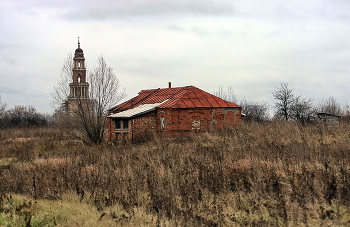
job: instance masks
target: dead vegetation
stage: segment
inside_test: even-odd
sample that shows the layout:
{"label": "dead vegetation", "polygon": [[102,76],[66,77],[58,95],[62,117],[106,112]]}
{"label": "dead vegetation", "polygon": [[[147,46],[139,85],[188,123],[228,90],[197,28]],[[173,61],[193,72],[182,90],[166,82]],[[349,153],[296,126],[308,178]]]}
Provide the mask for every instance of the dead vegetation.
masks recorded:
{"label": "dead vegetation", "polygon": [[[350,225],[350,125],[343,123],[340,127],[328,129],[318,124],[304,126],[291,122],[270,122],[262,124],[245,124],[233,131],[195,135],[188,138],[169,139],[155,138],[141,144],[126,143],[114,145],[105,144],[96,146],[87,146],[76,141],[67,140],[60,132],[54,129],[41,129],[7,130],[0,133],[0,193],[25,196],[33,201],[65,202],[68,195],[76,197],[75,203],[91,206],[97,214],[94,221],[101,226],[155,226],[323,226]],[[74,217],[64,217],[56,212],[52,212],[50,217],[44,216],[47,223],[53,225],[70,226]],[[10,208],[4,208],[4,204],[8,204],[8,197],[1,197],[0,210],[12,212]],[[23,226],[30,226],[29,216],[21,215]],[[38,209],[25,207],[33,212],[43,212]],[[77,221],[77,226],[86,226],[81,222]],[[0,216],[0,220],[7,220]]]}

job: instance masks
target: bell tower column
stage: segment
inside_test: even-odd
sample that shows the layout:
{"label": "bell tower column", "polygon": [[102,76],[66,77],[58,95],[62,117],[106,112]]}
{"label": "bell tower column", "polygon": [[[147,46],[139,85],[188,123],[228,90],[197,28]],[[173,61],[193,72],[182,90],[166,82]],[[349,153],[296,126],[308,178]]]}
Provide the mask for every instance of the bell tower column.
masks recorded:
{"label": "bell tower column", "polygon": [[70,91],[69,100],[89,99],[89,83],[86,82],[86,75],[85,60],[83,51],[80,47],[80,41],[78,36],[78,47],[75,51],[74,57],[73,59],[74,63],[73,70],[73,74],[72,78],[73,82],[69,84],[70,88]]}

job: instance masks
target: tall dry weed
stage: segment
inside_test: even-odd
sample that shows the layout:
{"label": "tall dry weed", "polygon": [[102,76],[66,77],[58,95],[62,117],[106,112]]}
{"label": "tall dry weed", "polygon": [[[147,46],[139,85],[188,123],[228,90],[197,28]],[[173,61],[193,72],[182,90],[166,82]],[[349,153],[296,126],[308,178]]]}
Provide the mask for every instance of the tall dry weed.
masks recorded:
{"label": "tall dry weed", "polygon": [[8,134],[19,136],[2,140],[3,145],[0,149],[0,157],[16,161],[6,163],[6,167],[0,169],[1,192],[26,194],[36,199],[42,198],[60,200],[64,193],[74,191],[79,197],[81,202],[92,203],[101,212],[109,206],[118,205],[132,218],[139,207],[156,217],[156,225],[161,226],[300,226],[340,223],[347,224],[350,219],[345,212],[349,211],[350,191],[349,177],[350,171],[350,126],[344,124],[337,128],[326,128],[318,124],[303,126],[294,122],[270,122],[262,124],[244,124],[231,131],[195,134],[185,138],[155,138],[145,143],[90,146],[67,139],[60,132],[50,131],[28,132],[26,137],[20,132],[13,132]]}

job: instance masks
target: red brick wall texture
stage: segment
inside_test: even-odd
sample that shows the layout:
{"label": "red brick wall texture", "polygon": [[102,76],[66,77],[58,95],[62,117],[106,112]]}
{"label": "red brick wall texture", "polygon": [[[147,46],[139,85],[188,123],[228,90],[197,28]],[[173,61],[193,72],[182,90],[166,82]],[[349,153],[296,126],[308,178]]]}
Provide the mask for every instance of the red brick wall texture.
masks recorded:
{"label": "red brick wall texture", "polygon": [[175,137],[180,135],[187,136],[191,133],[196,132],[231,129],[241,122],[241,108],[225,108],[182,108],[184,109],[176,108],[158,108],[154,111],[136,117],[132,119],[128,119],[128,129],[115,129],[115,119],[109,119],[109,132],[111,132],[109,136],[110,141],[134,140],[139,139],[151,134],[156,134],[167,137]]}

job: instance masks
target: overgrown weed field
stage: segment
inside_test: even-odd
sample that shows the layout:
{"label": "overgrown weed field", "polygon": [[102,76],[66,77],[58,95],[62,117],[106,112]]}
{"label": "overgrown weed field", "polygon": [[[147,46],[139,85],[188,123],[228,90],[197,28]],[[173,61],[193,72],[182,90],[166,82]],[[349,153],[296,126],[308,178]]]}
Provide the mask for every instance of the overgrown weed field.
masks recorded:
{"label": "overgrown weed field", "polygon": [[343,124],[334,128],[326,128],[321,123],[303,126],[294,122],[269,122],[264,124],[244,123],[238,128],[229,132],[223,132],[195,134],[189,137],[175,139],[152,137],[149,141],[141,143],[104,144],[97,146],[88,146],[78,141],[69,139],[55,128],[23,129],[0,130],[0,226],[350,226],[350,124]]}

